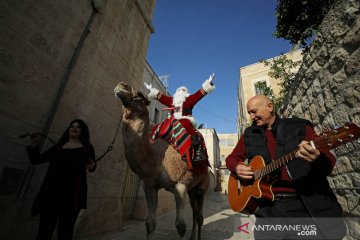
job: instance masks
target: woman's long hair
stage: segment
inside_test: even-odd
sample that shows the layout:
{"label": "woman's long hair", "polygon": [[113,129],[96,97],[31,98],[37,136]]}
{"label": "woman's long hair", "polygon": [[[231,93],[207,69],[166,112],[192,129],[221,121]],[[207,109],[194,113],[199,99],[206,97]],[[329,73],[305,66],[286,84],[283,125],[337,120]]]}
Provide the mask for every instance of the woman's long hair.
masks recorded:
{"label": "woman's long hair", "polygon": [[64,131],[57,144],[60,148],[66,143],[69,141],[69,130],[72,124],[76,122],[77,123],[78,123],[81,130],[80,136],[79,139],[82,144],[83,144],[83,148],[86,152],[87,151],[90,149],[90,136],[89,129],[87,125],[83,120],[79,119],[75,119],[71,121],[65,131]]}

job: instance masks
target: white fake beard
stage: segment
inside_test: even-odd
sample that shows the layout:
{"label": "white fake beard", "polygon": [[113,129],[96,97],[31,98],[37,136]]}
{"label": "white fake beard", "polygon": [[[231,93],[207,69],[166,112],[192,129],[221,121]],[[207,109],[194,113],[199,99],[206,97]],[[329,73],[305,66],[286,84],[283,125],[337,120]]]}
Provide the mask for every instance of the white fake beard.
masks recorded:
{"label": "white fake beard", "polygon": [[189,93],[185,92],[177,92],[179,93],[175,93],[173,97],[173,105],[176,107],[181,107],[186,99],[189,95]]}

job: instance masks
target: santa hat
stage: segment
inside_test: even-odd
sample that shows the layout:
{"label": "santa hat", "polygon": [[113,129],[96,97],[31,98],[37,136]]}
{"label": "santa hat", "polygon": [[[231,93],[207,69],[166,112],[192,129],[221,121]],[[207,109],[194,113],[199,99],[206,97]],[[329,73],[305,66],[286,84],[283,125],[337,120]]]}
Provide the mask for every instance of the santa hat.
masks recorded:
{"label": "santa hat", "polygon": [[178,88],[177,89],[175,94],[181,91],[186,92],[186,97],[190,96],[189,92],[187,87],[183,86],[182,86]]}

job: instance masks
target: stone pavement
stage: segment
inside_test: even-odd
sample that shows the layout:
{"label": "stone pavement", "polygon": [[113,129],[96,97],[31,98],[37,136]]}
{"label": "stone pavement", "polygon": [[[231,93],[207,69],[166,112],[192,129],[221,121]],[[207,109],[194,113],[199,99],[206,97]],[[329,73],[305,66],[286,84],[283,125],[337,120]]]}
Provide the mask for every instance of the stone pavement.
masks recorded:
{"label": "stone pavement", "polygon": [[[202,229],[202,240],[233,240],[254,239],[250,232],[248,235],[246,232],[238,230],[239,226],[255,220],[253,219],[234,212],[229,207],[226,195],[218,192],[212,192],[207,195],[205,201],[203,214],[204,216],[204,225]],[[81,238],[79,240],[146,240],[146,229],[144,221],[133,221],[127,223],[123,229],[117,232],[108,233],[96,236]],[[157,218],[157,225],[154,238],[155,240],[181,239],[177,233],[175,225],[175,210],[163,216]],[[187,232],[185,236],[185,240],[189,238],[191,234],[192,222],[192,211],[189,203],[187,205],[185,211],[185,220],[187,224]],[[246,231],[246,227],[242,229]]]}

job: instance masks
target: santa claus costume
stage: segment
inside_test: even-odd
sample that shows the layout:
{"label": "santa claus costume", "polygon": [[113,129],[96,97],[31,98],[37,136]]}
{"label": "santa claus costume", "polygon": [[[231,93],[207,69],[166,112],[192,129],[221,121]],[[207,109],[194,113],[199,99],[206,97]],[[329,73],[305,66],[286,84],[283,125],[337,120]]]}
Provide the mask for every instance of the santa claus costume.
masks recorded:
{"label": "santa claus costume", "polygon": [[148,95],[149,99],[155,99],[168,107],[164,110],[170,110],[171,116],[163,121],[171,121],[172,117],[180,122],[182,126],[191,137],[192,144],[194,148],[195,155],[192,160],[195,162],[200,161],[204,159],[206,154],[202,146],[202,137],[200,133],[196,129],[197,124],[195,119],[192,114],[192,111],[194,107],[204,96],[213,91],[215,87],[212,82],[214,78],[214,74],[212,74],[202,85],[201,89],[194,93],[190,95],[187,88],[183,86],[178,88],[173,96],[168,96],[160,92],[158,89],[154,88],[150,85],[145,83],[146,88],[150,91]]}

